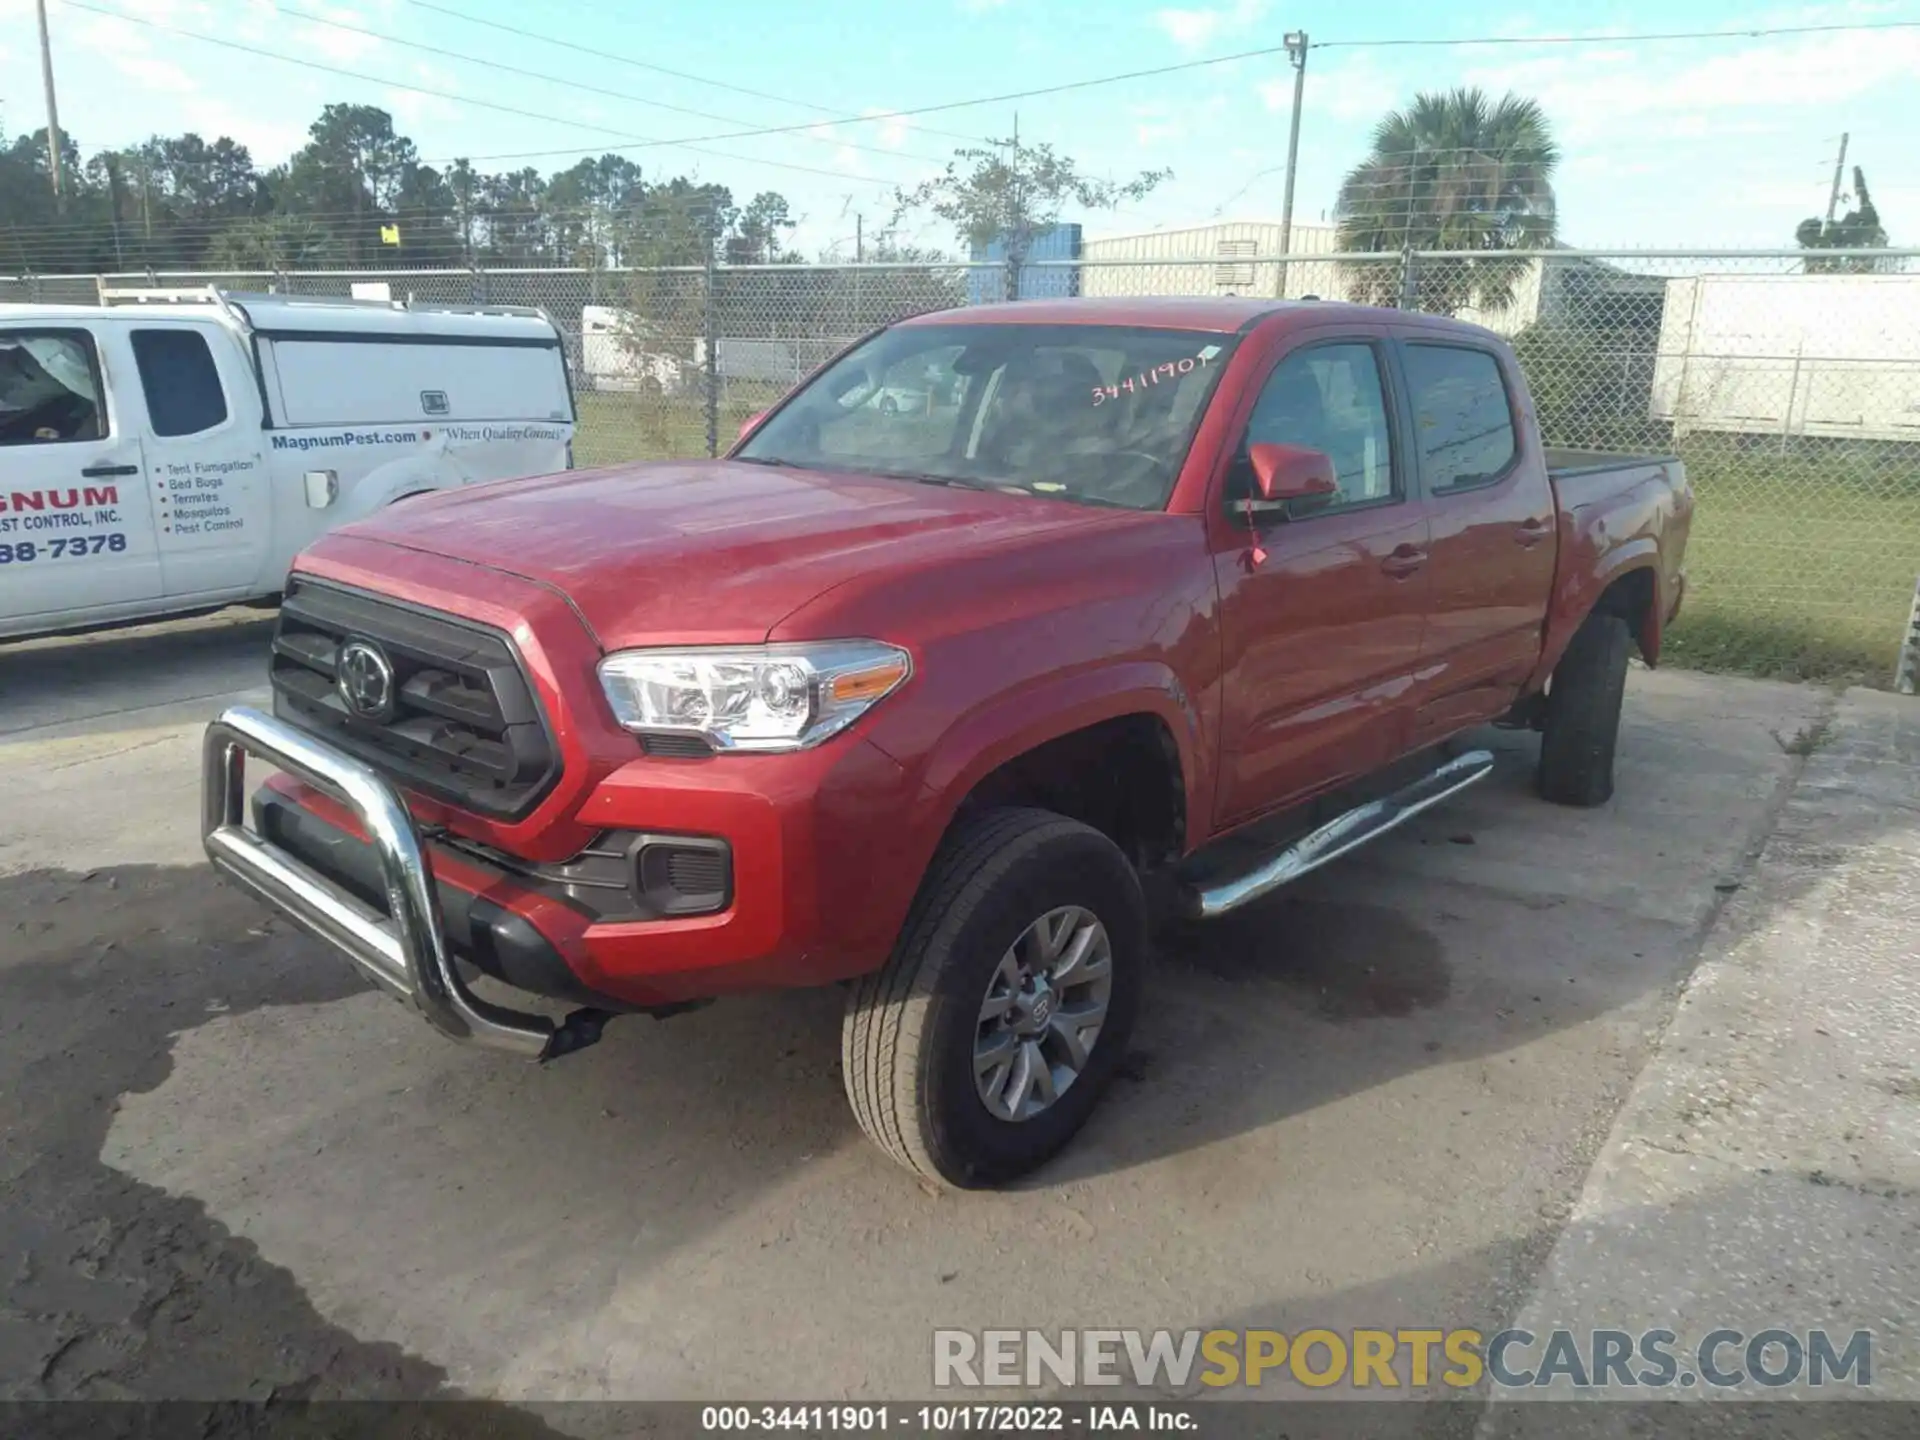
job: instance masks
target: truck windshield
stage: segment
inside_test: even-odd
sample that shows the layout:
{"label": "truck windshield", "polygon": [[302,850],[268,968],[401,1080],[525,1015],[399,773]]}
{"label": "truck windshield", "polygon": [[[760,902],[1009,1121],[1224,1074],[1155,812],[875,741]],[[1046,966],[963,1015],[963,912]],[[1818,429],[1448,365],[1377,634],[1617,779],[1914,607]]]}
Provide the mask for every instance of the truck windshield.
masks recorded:
{"label": "truck windshield", "polygon": [[1024,492],[1100,505],[1156,510],[1164,506],[1236,337],[1212,332],[1117,326],[1013,324],[896,326],[850,352],[813,379],[735,453],[736,459]]}

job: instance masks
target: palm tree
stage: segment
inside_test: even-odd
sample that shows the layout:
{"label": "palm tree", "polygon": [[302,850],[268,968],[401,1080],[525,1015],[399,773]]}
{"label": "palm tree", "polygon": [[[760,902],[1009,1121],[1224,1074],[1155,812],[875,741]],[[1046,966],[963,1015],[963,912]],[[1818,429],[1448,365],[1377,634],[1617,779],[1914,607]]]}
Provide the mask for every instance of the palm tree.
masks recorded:
{"label": "palm tree", "polygon": [[[1418,94],[1407,108],[1387,114],[1373,130],[1371,153],[1344,178],[1336,209],[1340,250],[1373,253],[1413,250],[1500,251],[1551,247],[1557,231],[1552,180],[1560,155],[1539,103],[1510,93],[1495,103],[1478,88],[1458,88],[1446,93]],[[1431,263],[1416,272],[1413,303],[1420,310],[1451,314],[1470,304],[1494,309],[1510,302],[1527,263],[1505,257]],[[1356,298],[1373,304],[1400,304],[1403,272],[1399,261],[1348,262],[1349,287]]]}

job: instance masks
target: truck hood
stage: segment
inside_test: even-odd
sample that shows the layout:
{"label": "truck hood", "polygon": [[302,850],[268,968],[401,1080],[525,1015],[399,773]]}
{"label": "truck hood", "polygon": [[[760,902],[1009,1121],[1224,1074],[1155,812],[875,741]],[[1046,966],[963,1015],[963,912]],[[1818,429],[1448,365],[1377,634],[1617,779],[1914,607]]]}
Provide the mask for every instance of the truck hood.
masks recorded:
{"label": "truck hood", "polygon": [[803,605],[849,580],[896,568],[925,570],[1059,534],[1085,534],[1142,518],[1070,502],[865,476],[723,461],[648,464],[512,481],[417,497],[334,533],[491,568],[556,590],[567,598],[606,650],[658,644],[757,643]]}

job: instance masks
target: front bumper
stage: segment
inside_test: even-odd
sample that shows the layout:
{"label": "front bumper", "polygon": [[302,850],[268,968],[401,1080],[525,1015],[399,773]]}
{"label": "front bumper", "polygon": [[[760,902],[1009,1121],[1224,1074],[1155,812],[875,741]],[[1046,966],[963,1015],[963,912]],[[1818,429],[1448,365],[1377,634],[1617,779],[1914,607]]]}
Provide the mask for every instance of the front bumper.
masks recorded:
{"label": "front bumper", "polygon": [[[439,895],[416,825],[400,793],[374,769],[249,706],[225,711],[207,730],[203,755],[203,841],[211,863],[312,934],[336,948],[381,988],[411,1005],[446,1036],[542,1059],[555,1051],[560,1028],[548,1017],[495,1005],[472,993],[449,950]],[[344,804],[375,850],[388,903],[384,914],[245,827],[245,759],[250,753]]]}

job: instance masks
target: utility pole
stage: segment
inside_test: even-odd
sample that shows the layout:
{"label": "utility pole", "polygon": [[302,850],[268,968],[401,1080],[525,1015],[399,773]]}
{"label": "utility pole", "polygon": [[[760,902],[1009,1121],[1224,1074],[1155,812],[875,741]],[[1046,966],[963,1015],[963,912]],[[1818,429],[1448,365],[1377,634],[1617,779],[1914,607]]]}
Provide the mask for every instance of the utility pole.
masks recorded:
{"label": "utility pole", "polygon": [[1839,178],[1847,166],[1847,136],[1842,133],[1839,137],[1839,159],[1834,160],[1834,188],[1828,191],[1826,198],[1826,228],[1834,229],[1834,211],[1839,208]]}
{"label": "utility pole", "polygon": [[856,263],[862,263],[864,258],[863,239],[863,215],[856,211]]}
{"label": "utility pole", "polygon": [[37,0],[37,11],[41,60],[47,117],[48,145],[52,186],[57,213],[64,211],[61,157],[61,135],[58,117],[46,4],[46,0]]}
{"label": "utility pole", "polygon": [[[1285,34],[1284,42],[1295,73],[1281,225],[1281,249],[1283,256],[1290,252],[1292,222],[1306,63],[1309,45],[1306,31],[1295,31]],[[1276,298],[1285,298],[1286,290],[1287,264],[1283,257],[1279,267]]]}
{"label": "utility pole", "polygon": [[1027,245],[1026,218],[1020,188],[1022,158],[1019,137],[1019,119],[1017,109],[1013,114],[1012,137],[1012,170],[1010,178],[1011,223],[1007,239],[1007,300],[1021,299],[1021,272],[1024,266]]}

